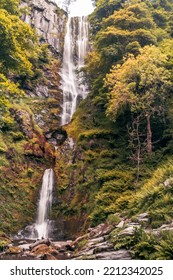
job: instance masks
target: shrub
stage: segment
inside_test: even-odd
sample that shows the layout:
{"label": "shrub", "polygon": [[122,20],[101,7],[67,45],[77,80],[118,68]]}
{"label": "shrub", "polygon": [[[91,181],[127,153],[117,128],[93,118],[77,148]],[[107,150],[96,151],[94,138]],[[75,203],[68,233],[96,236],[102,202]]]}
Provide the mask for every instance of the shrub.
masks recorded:
{"label": "shrub", "polygon": [[172,260],[173,258],[173,232],[171,231],[166,231],[161,233],[161,238],[162,238],[159,243],[160,244],[155,245],[156,252],[155,254],[155,258],[158,260]]}

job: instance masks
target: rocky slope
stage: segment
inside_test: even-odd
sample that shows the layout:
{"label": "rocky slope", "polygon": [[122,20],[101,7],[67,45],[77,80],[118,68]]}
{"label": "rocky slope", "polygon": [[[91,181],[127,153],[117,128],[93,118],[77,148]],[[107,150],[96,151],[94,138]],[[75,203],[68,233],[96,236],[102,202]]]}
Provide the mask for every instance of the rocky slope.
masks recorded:
{"label": "rocky slope", "polygon": [[111,225],[109,222],[103,223],[93,228],[89,228],[87,232],[73,241],[72,240],[62,241],[51,241],[47,239],[28,243],[24,240],[19,242],[17,246],[5,235],[6,241],[4,249],[0,254],[0,259],[35,259],[54,260],[61,259],[90,260],[120,260],[143,259],[160,259],[160,249],[158,245],[165,233],[171,233],[173,226],[173,222],[168,224],[164,224],[159,228],[154,230],[147,226],[150,218],[149,214],[146,212],[137,216],[135,222],[127,218],[121,218],[119,215],[119,221]]}

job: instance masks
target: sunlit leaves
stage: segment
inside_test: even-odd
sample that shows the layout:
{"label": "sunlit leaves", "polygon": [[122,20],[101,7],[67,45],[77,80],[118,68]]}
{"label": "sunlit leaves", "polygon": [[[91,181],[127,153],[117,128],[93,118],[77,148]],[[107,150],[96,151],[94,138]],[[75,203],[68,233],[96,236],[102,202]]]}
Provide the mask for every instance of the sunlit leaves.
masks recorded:
{"label": "sunlit leaves", "polygon": [[20,0],[1,0],[0,3],[0,9],[4,9],[6,10],[11,14],[17,14],[18,12],[18,8]]}
{"label": "sunlit leaves", "polygon": [[135,58],[132,54],[122,65],[115,66],[107,76],[105,82],[105,86],[108,87],[109,93],[109,101],[108,106],[107,113],[112,119],[116,119],[117,114],[124,106],[128,105],[131,109],[132,112],[146,111],[144,112],[149,113],[159,112],[161,108],[160,107],[164,101],[172,85],[171,80],[171,75],[170,71],[165,68],[167,57],[156,47],[152,46],[150,47],[148,46],[140,50],[142,53]]}
{"label": "sunlit leaves", "polygon": [[13,122],[13,120],[10,116],[9,109],[13,107],[13,101],[21,97],[24,93],[20,88],[19,90],[19,85],[14,83],[9,80],[2,74],[0,74],[0,127],[1,127],[5,124],[3,123],[9,124]]}
{"label": "sunlit leaves", "polygon": [[32,75],[32,64],[30,59],[39,55],[37,50],[38,46],[36,42],[36,37],[33,30],[30,27],[30,26],[20,20],[17,16],[11,15],[6,11],[1,9],[0,12],[0,61],[1,63],[0,68],[1,72],[7,73],[10,70],[18,74],[27,74]]}

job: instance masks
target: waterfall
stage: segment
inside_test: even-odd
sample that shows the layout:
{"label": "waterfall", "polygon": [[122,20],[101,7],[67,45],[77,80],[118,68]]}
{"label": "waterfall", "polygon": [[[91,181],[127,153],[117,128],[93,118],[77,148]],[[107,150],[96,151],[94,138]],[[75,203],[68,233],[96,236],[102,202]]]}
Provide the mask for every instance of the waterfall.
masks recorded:
{"label": "waterfall", "polygon": [[61,120],[61,125],[64,125],[70,122],[72,116],[76,110],[78,104],[82,100],[87,96],[88,92],[86,83],[84,83],[83,78],[83,74],[80,70],[84,65],[84,60],[87,53],[88,47],[88,31],[89,27],[88,23],[87,16],[73,17],[69,15],[68,22],[67,20],[66,34],[64,44],[63,60],[61,73],[62,81],[63,102]]}
{"label": "waterfall", "polygon": [[49,236],[49,217],[52,204],[52,196],[54,181],[54,173],[52,169],[46,169],[43,176],[42,182],[42,186],[40,192],[40,196],[39,200],[38,207],[37,219],[32,232],[32,238],[36,238],[40,239],[43,238],[48,238]]}

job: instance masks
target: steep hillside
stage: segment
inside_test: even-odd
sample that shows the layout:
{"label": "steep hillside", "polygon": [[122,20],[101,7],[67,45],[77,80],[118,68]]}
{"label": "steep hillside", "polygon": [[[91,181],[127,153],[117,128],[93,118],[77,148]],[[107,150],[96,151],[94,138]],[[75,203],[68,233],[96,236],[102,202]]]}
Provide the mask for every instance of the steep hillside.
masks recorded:
{"label": "steep hillside", "polygon": [[60,57],[62,56],[64,31],[66,18],[66,14],[54,4],[50,1],[44,1],[38,6],[37,1],[22,1],[19,11],[18,7],[19,1],[3,1],[0,5],[1,10],[0,15],[1,50],[0,55],[0,88],[1,90],[0,99],[0,194],[1,205],[0,206],[0,215],[1,219],[0,230],[10,233],[15,233],[31,222],[35,219],[38,195],[44,170],[54,165],[54,147],[52,144],[56,145],[60,138],[64,137],[61,132],[59,137],[58,123],[60,111],[60,105],[62,101],[62,96],[59,90],[59,77],[58,73],[61,63]]}

